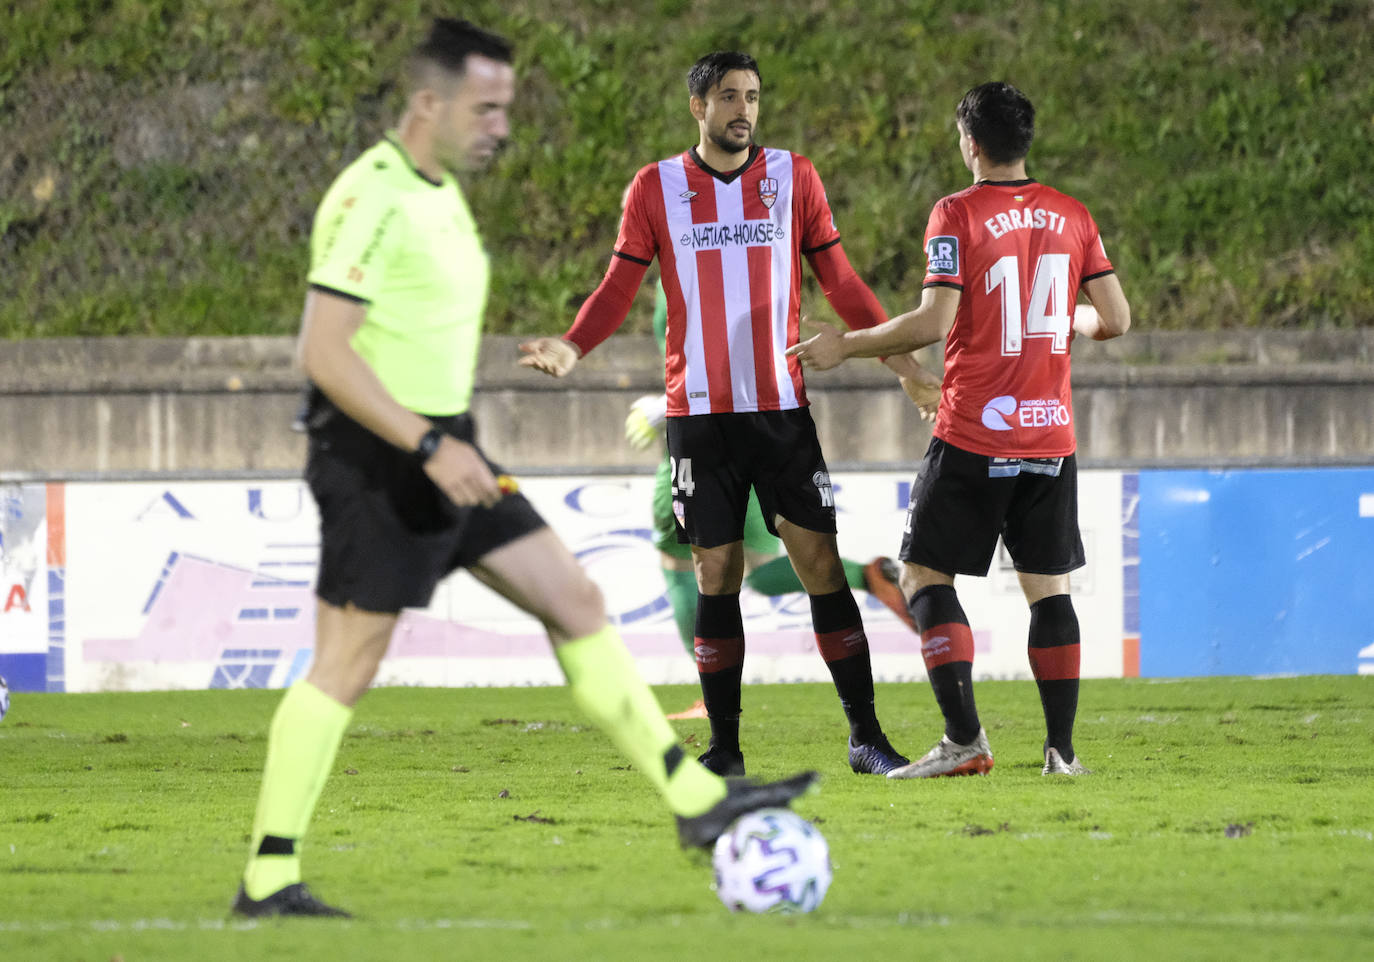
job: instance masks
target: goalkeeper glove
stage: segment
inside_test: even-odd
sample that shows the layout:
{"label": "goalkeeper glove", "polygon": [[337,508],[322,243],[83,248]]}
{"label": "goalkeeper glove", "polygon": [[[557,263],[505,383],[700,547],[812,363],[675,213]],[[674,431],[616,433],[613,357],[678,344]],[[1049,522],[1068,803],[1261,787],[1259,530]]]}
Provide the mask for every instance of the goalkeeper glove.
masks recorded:
{"label": "goalkeeper glove", "polygon": [[634,449],[641,450],[651,445],[657,437],[657,429],[666,421],[666,395],[642,396],[633,403],[625,421],[625,437]]}

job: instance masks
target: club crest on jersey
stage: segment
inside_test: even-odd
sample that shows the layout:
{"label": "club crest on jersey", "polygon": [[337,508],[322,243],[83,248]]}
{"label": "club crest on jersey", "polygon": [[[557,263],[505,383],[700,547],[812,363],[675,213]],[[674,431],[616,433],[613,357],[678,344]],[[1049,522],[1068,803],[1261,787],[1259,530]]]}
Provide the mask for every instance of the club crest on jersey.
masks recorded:
{"label": "club crest on jersey", "polygon": [[777,199],[778,189],[778,179],[770,177],[765,177],[760,180],[758,186],[758,193],[761,202],[766,209],[771,209]]}

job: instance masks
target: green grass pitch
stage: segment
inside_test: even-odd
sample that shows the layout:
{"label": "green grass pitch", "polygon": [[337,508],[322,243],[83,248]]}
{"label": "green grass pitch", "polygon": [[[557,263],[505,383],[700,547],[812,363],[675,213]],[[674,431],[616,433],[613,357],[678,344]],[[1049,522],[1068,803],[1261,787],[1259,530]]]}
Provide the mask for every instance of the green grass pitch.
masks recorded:
{"label": "green grass pitch", "polygon": [[[305,846],[306,878],[320,895],[355,912],[356,920],[230,921],[225,914],[243,863],[270,714],[281,694],[273,691],[17,696],[0,730],[0,956],[7,960],[189,960],[676,959],[1346,959],[1374,954],[1374,677],[1089,681],[1083,686],[1077,744],[1092,777],[1048,780],[1039,775],[1042,722],[1032,682],[983,682],[976,690],[997,763],[989,777],[896,782],[848,772],[840,707],[828,685],[771,685],[746,688],[742,738],[751,774],[770,778],[813,766],[824,774],[820,792],[796,803],[830,840],[836,880],[817,913],[796,917],[730,915],[714,898],[707,859],[678,850],[671,819],[650,787],[581,716],[564,689],[381,689],[367,695],[353,719]],[[879,685],[879,711],[895,744],[914,756],[929,747],[941,730],[928,685]],[[706,740],[705,721],[673,723],[691,752]],[[690,703],[693,688],[659,690],[668,711]]]}

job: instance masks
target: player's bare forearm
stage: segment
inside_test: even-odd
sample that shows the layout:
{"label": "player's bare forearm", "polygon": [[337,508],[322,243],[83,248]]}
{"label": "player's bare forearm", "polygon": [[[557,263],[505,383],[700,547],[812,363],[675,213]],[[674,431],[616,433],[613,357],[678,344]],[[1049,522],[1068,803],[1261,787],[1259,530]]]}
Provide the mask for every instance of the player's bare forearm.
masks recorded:
{"label": "player's bare forearm", "polygon": [[849,357],[884,357],[903,354],[907,352],[886,349],[882,337],[890,325],[885,324],[865,329],[843,333],[827,325],[817,325],[817,334],[787,350],[787,355],[796,357],[804,367],[816,370],[827,370],[837,366]]}
{"label": "player's bare forearm", "polygon": [[897,316],[878,326],[844,334],[843,351],[846,357],[875,357],[905,354],[944,340],[953,324],[961,295],[961,290],[942,286],[933,286],[923,289],[921,303],[916,309]]}
{"label": "player's bare forearm", "polygon": [[888,356],[882,359],[881,363],[900,378],[920,379],[924,372],[922,366],[913,354],[908,353]]}
{"label": "player's bare forearm", "polygon": [[820,370],[832,368],[850,357],[887,357],[906,354],[944,339],[953,325],[962,293],[962,289],[941,285],[923,288],[921,304],[916,309],[874,326],[841,334],[831,329],[823,329],[815,336],[789,349],[788,354],[797,357],[804,366]]}
{"label": "player's bare forearm", "polygon": [[915,351],[941,340],[945,332],[932,318],[919,309],[896,316],[881,326],[882,334],[873,338],[878,343],[864,345],[855,350],[855,356],[873,356],[886,350]]}
{"label": "player's bare forearm", "polygon": [[858,331],[844,332],[842,350],[845,357],[879,357],[905,354],[923,345],[908,346],[909,337],[905,330],[894,323],[897,318],[880,325]]}
{"label": "player's bare forearm", "polygon": [[882,330],[881,338],[897,352],[910,352],[944,341],[954,323],[962,293],[960,289],[938,285],[924,288],[919,306],[913,310],[894,317],[876,330]]}
{"label": "player's bare forearm", "polygon": [[1074,314],[1073,325],[1076,334],[1100,341],[1108,340],[1123,335],[1129,330],[1131,322],[1130,307],[1117,276],[1113,273],[1091,279],[1084,284],[1083,289],[1091,301],[1091,305],[1079,305]]}

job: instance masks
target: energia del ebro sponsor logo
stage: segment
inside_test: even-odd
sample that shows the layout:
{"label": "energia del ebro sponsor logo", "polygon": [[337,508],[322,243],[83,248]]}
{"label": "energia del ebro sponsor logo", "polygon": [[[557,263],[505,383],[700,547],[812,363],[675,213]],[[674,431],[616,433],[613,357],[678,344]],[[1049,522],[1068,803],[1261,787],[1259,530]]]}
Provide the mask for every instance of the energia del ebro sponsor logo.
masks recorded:
{"label": "energia del ebro sponsor logo", "polygon": [[1014,397],[1004,395],[992,399],[984,405],[981,419],[984,426],[994,431],[1010,431],[1016,427],[1027,428],[1046,428],[1066,426],[1072,422],[1069,407],[1058,399],[1031,399],[1019,401]]}

